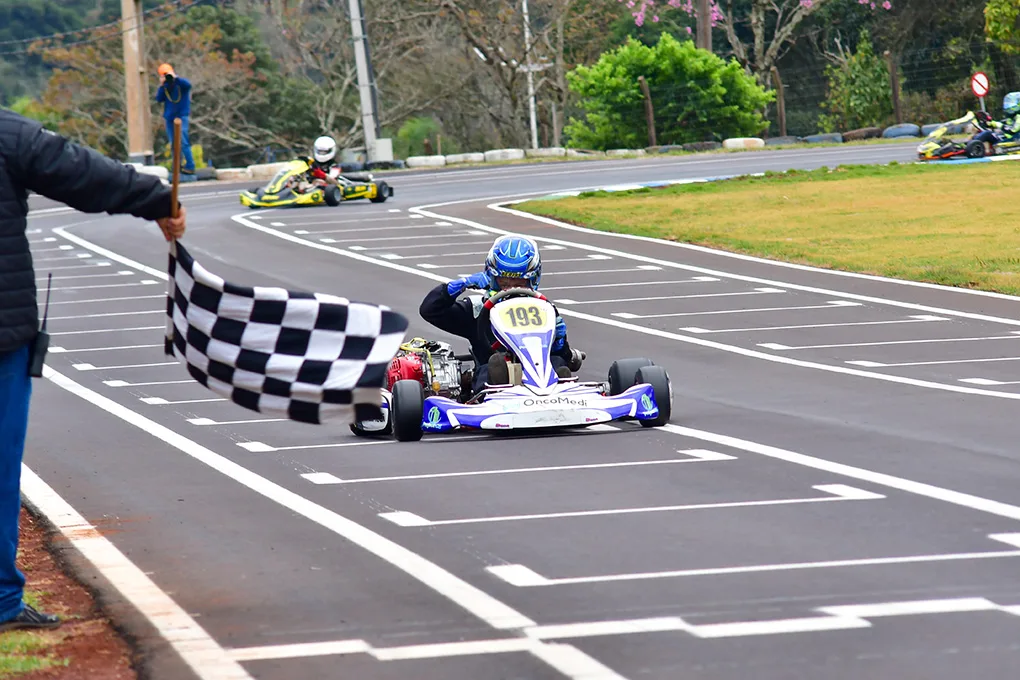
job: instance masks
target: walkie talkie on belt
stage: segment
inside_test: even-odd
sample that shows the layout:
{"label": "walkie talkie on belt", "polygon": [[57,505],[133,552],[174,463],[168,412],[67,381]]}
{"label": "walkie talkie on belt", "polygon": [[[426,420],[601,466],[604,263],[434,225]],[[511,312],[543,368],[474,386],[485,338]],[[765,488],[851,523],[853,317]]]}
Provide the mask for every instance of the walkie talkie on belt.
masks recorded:
{"label": "walkie talkie on belt", "polygon": [[50,291],[52,280],[52,272],[48,276],[47,294],[44,313],[40,330],[35,338],[31,352],[29,374],[32,377],[42,377],[45,360],[49,345],[49,335],[46,329]]}

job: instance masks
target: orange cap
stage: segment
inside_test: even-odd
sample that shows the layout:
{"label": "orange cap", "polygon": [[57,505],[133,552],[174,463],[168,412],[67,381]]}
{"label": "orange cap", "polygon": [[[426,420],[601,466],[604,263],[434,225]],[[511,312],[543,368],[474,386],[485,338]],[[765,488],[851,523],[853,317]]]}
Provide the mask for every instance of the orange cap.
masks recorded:
{"label": "orange cap", "polygon": [[174,74],[173,66],[167,63],[163,63],[158,68],[158,75],[163,76],[170,74]]}

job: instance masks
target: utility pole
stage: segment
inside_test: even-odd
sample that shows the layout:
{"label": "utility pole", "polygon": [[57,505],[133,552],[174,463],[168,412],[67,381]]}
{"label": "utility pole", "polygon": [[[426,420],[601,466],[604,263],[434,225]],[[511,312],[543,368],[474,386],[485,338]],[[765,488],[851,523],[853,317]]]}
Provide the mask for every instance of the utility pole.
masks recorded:
{"label": "utility pole", "polygon": [[711,17],[710,0],[698,0],[697,19],[697,36],[696,47],[710,51],[712,51],[712,36]]}
{"label": "utility pole", "polygon": [[128,131],[128,162],[152,165],[154,161],[154,155],[151,128],[151,117],[146,66],[144,61],[143,30],[141,0],[121,0],[123,52]]}
{"label": "utility pole", "polygon": [[522,6],[524,21],[524,28],[526,59],[526,64],[529,104],[530,124],[532,143],[532,149],[538,149],[538,139],[536,113],[536,104],[534,82],[534,71],[532,65],[532,59],[530,25],[528,7],[528,0],[522,0]]}
{"label": "utility pole", "polygon": [[392,160],[392,151],[388,154],[390,158],[380,159],[377,148],[378,128],[378,119],[369,65],[367,36],[366,35],[361,0],[348,0],[360,101],[362,116],[362,125],[364,132],[367,161],[384,160]]}

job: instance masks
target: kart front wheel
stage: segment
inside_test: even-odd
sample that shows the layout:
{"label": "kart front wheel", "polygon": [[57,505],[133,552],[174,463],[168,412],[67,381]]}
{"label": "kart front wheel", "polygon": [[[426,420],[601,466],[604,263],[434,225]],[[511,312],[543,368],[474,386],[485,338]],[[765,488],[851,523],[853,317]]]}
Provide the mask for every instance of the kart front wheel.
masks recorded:
{"label": "kart front wheel", "polygon": [[342,201],[342,192],[340,188],[336,186],[328,186],[324,191],[324,199],[328,206],[339,206]]}
{"label": "kart front wheel", "polygon": [[388,184],[383,181],[377,182],[377,192],[375,197],[369,200],[374,203],[382,203],[386,201],[390,194],[390,190]]}
{"label": "kart front wheel", "polygon": [[393,386],[390,407],[390,415],[393,434],[398,441],[417,441],[421,439],[423,434],[421,426],[423,414],[424,396],[421,384],[415,380],[398,380]]}
{"label": "kart front wheel", "polygon": [[985,153],[985,147],[983,142],[979,141],[971,141],[966,146],[966,157],[975,159],[984,157]]}
{"label": "kart front wheel", "polygon": [[638,384],[646,383],[652,386],[656,403],[660,413],[655,419],[639,421],[643,427],[651,427],[665,425],[670,421],[673,400],[671,384],[666,370],[660,366],[651,365],[642,367],[637,371],[636,380]]}
{"label": "kart front wheel", "polygon": [[620,394],[641,381],[637,379],[637,373],[642,367],[654,365],[652,361],[646,358],[628,358],[614,361],[609,370],[608,377],[610,389],[610,395],[613,396]]}

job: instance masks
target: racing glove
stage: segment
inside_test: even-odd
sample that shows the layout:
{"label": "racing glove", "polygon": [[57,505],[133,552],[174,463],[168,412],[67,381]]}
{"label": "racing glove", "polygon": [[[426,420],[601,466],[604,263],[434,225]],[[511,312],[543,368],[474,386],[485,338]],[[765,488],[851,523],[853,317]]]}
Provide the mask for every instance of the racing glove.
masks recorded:
{"label": "racing glove", "polygon": [[554,339],[552,347],[552,351],[556,352],[562,350],[566,341],[566,326],[565,322],[561,316],[557,316],[556,321]]}
{"label": "racing glove", "polygon": [[320,168],[317,167],[312,170],[312,175],[317,179],[326,179],[327,177],[326,173]]}
{"label": "racing glove", "polygon": [[455,297],[461,293],[465,288],[476,288],[484,290],[489,288],[489,276],[484,272],[478,272],[467,277],[451,281],[447,285],[447,292],[451,297]]}

